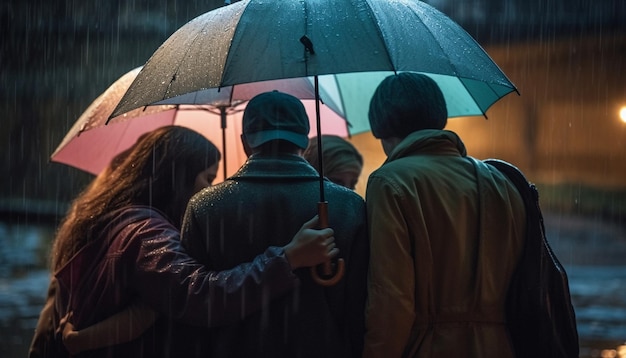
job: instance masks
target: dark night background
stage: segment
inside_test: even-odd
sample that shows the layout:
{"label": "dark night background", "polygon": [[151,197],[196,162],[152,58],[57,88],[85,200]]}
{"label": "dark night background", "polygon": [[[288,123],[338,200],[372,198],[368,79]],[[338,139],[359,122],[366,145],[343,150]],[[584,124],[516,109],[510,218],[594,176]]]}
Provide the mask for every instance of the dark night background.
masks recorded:
{"label": "dark night background", "polygon": [[[432,0],[427,2],[444,12],[474,36],[521,91],[521,96],[509,95],[488,110],[490,120],[478,122],[459,121],[455,125],[474,157],[497,157],[514,162],[539,185],[549,238],[568,272],[582,340],[581,357],[601,357],[605,349],[614,349],[626,340],[626,148],[626,123],[620,123],[616,115],[619,106],[626,106],[626,0]],[[153,52],[178,28],[198,15],[223,5],[223,1],[129,0],[92,1],[4,0],[0,5],[0,164],[3,170],[0,179],[0,357],[24,356],[43,300],[48,273],[45,265],[54,227],[70,202],[92,177],[79,170],[49,161],[49,157],[87,106],[121,75],[145,63]],[[367,177],[362,175],[359,185],[364,185]]]}

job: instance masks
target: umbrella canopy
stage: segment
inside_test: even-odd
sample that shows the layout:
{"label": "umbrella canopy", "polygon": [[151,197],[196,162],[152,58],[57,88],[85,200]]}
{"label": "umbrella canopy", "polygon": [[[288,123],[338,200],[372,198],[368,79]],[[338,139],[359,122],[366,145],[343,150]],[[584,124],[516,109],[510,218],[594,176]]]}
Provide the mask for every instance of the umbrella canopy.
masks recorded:
{"label": "umbrella canopy", "polygon": [[[366,106],[376,86],[386,75],[403,71],[421,72],[430,75],[439,85],[446,96],[450,116],[484,115],[488,108],[504,95],[516,90],[514,86],[476,41],[456,23],[429,5],[417,0],[312,0],[290,1],[268,0],[243,0],[199,16],[176,31],[150,58],[114,111],[113,116],[147,105],[196,91],[245,83],[278,79],[315,76],[332,75],[343,97],[353,99],[361,109]],[[346,107],[347,120],[354,121]],[[354,72],[377,72],[365,74],[354,74]],[[364,121],[362,115],[356,119]]]}
{"label": "umbrella canopy", "polygon": [[[322,75],[332,75],[342,98],[350,98],[359,107],[367,107],[377,82],[372,78],[402,71],[412,71],[428,74],[438,83],[448,102],[449,116],[483,115],[492,104],[516,88],[474,39],[451,19],[427,4],[416,0],[243,0],[199,16],[176,31],[150,58],[114,111],[115,116],[140,107],[198,91],[260,81],[315,76],[315,100],[323,99],[318,84]],[[320,204],[325,203],[322,176],[324,167],[320,162]],[[353,120],[348,112],[344,112],[349,122]],[[321,142],[317,142],[321,161]],[[335,283],[339,274],[327,284]],[[316,110],[316,118],[320,119],[320,112]],[[324,269],[330,272],[329,262]]]}
{"label": "umbrella canopy", "polygon": [[[221,166],[230,170],[226,173],[220,170],[216,179],[217,183],[238,169],[247,158],[240,141],[242,114],[248,99],[261,92],[276,89],[301,97],[310,119],[312,128],[315,128],[315,100],[305,98],[315,98],[311,82],[305,79],[285,81],[272,81],[225,88],[220,91],[208,91],[180,98],[181,105],[161,104],[137,109],[113,118],[105,125],[113,110],[141,69],[137,68],[122,76],[97,98],[90,105],[75,123],[55,151],[51,156],[52,161],[66,164],[94,174],[101,172],[116,154],[130,147],[142,134],[166,125],[181,125],[197,131],[217,145],[221,149],[223,156]],[[346,121],[327,106],[320,106],[325,134],[348,136]],[[228,117],[228,125],[222,124],[223,114]],[[224,165],[224,153],[229,164]]]}

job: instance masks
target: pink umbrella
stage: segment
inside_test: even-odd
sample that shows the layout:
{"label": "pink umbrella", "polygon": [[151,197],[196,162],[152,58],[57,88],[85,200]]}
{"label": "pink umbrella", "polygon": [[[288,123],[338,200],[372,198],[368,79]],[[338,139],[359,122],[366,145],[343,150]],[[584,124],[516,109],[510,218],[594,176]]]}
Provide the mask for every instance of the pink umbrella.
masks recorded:
{"label": "pink umbrella", "polygon": [[[256,94],[276,89],[302,98],[311,123],[311,136],[315,135],[315,94],[311,83],[305,79],[279,80],[240,85],[211,93],[206,91],[198,92],[194,97],[186,96],[178,99],[179,103],[195,103],[202,101],[211,104],[159,104],[136,109],[111,119],[107,125],[107,120],[122,97],[139,72],[141,68],[136,68],[123,76],[115,82],[90,105],[75,123],[51,157],[51,161],[67,164],[93,174],[101,172],[115,155],[130,147],[142,134],[167,125],[178,125],[187,127],[200,133],[221,148],[223,158],[216,182],[223,181],[225,177],[231,175],[244,163],[247,158],[240,141],[242,115],[247,101]],[[328,107],[324,105],[320,107],[323,133],[344,136],[348,136],[347,124],[344,118]]]}

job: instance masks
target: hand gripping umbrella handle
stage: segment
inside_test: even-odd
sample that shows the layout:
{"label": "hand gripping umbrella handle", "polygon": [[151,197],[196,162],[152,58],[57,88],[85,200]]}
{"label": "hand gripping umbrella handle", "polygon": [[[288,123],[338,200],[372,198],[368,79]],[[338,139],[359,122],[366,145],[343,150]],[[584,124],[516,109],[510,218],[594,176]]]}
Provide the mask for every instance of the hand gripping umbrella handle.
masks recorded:
{"label": "hand gripping umbrella handle", "polygon": [[[318,267],[310,267],[312,278],[317,284],[324,286],[333,286],[339,282],[345,273],[345,264],[343,259],[339,258],[336,265],[336,271],[333,276],[333,265],[330,260],[327,261],[319,266],[322,266],[324,277],[320,277],[318,273]],[[318,228],[320,229],[328,227],[328,202],[318,202],[318,217],[319,215]]]}

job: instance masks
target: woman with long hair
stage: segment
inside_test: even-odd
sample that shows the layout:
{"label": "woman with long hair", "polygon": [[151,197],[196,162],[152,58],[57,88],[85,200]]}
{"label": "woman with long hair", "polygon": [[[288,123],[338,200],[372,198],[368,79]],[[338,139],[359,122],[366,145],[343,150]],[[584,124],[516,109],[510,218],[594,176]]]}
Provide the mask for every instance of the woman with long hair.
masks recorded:
{"label": "woman with long hair", "polygon": [[139,301],[158,313],[160,317],[139,339],[91,352],[104,356],[156,356],[169,354],[172,319],[189,324],[209,327],[235,321],[261,308],[266,299],[282,295],[297,285],[297,280],[291,271],[299,267],[316,265],[337,254],[331,230],[313,230],[315,219],[307,222],[288,245],[282,248],[271,247],[252,261],[226,271],[216,272],[208,271],[185,252],[180,243],[180,227],[187,202],[193,194],[213,180],[220,157],[219,152],[212,143],[194,131],[179,126],[167,126],[145,135],[130,149],[116,160],[76,198],[57,232],[51,254],[52,276],[46,305],[42,311],[31,347],[30,356],[67,354],[61,343],[59,330],[60,318],[71,314],[71,323],[79,330],[94,324]]}

